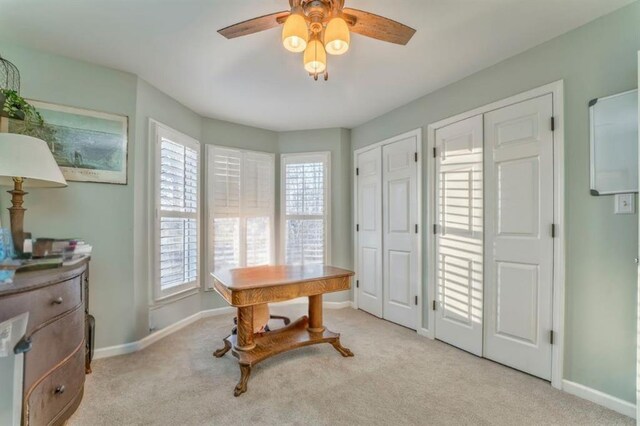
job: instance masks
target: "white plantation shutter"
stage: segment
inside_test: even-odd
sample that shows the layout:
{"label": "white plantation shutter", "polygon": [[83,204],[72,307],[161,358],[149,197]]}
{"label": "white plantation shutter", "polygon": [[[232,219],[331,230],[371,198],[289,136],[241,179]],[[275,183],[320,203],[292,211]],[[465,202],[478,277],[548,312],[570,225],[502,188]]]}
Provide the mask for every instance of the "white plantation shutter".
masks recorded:
{"label": "white plantation shutter", "polygon": [[213,190],[213,194],[209,197],[210,203],[210,216],[213,222],[209,227],[209,231],[212,250],[212,262],[215,258],[215,264],[211,265],[211,271],[217,268],[232,268],[240,266],[240,247],[238,243],[240,236],[241,173],[242,155],[238,151],[216,148],[208,152],[209,158],[208,165],[209,169],[209,191]]}
{"label": "white plantation shutter", "polygon": [[287,264],[327,263],[328,259],[329,248],[328,235],[329,226],[330,162],[330,153],[315,153],[313,154],[283,154],[281,163],[282,171],[281,185],[282,207],[283,262]]}
{"label": "white plantation shutter", "polygon": [[275,158],[273,154],[255,152],[212,146],[207,146],[208,238],[208,265],[210,270],[260,265],[273,263],[273,250]]}
{"label": "white plantation shutter", "polygon": [[246,249],[245,266],[255,266],[268,264],[273,262],[273,234],[272,230],[274,219],[275,195],[275,174],[274,155],[254,152],[244,152],[244,159],[245,175],[244,184],[243,211],[246,217],[246,231],[245,235]]}
{"label": "white plantation shutter", "polygon": [[156,166],[156,245],[155,299],[159,299],[198,286],[199,280],[199,159],[200,148],[198,142],[158,123],[152,121],[152,131],[155,136]]}

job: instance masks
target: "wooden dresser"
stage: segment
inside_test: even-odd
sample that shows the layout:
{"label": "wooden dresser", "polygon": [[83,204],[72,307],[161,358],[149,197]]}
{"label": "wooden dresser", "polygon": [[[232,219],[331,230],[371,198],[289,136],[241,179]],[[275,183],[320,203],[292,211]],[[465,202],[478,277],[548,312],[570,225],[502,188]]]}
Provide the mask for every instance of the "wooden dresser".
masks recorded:
{"label": "wooden dresser", "polygon": [[23,425],[35,426],[64,423],[77,408],[82,398],[86,373],[90,371],[91,346],[86,344],[93,337],[88,335],[88,270],[89,258],[69,266],[41,271],[18,273],[12,284],[0,286],[0,323],[25,312],[29,312],[26,336],[20,345],[28,349],[24,358],[23,416]]}

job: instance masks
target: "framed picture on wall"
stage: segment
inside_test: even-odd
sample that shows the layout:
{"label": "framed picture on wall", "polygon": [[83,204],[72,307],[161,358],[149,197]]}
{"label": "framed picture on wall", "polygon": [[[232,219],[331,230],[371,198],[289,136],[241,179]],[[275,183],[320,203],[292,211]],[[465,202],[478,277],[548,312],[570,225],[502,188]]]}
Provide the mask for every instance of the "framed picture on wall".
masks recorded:
{"label": "framed picture on wall", "polygon": [[16,120],[9,120],[9,132],[32,135],[46,141],[66,180],[70,181],[118,184],[127,185],[128,117],[119,115],[31,100],[27,101],[37,109],[44,121],[44,125]]}

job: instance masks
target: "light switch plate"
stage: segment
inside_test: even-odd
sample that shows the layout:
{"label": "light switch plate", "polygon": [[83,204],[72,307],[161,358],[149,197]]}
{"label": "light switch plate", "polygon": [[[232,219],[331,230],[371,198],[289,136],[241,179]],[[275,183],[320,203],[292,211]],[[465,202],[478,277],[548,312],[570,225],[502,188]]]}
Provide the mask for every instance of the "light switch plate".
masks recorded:
{"label": "light switch plate", "polygon": [[635,194],[631,193],[624,194],[615,194],[615,214],[635,214]]}

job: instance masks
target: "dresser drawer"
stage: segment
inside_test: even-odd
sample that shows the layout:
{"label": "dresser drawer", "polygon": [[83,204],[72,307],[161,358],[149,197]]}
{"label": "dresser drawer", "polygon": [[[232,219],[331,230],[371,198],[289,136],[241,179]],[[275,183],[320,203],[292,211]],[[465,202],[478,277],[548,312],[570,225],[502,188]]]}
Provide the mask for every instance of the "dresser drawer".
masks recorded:
{"label": "dresser drawer", "polygon": [[81,304],[82,300],[82,274],[72,279],[55,284],[47,286],[35,292],[26,292],[7,297],[0,302],[0,323],[5,317],[10,318],[23,312],[30,312],[27,330],[27,336],[35,330],[62,314],[71,310]]}
{"label": "dresser drawer", "polygon": [[85,378],[84,367],[84,345],[82,345],[69,359],[49,374],[33,388],[26,400],[27,405],[25,413],[26,420],[25,424],[31,426],[37,426],[57,423],[57,419],[63,417],[64,412],[73,407],[77,399],[81,397]]}
{"label": "dresser drawer", "polygon": [[24,389],[28,391],[39,379],[57,366],[81,345],[83,349],[85,315],[83,307],[81,305],[73,311],[38,330],[31,335],[32,349],[25,354],[25,366]]}

